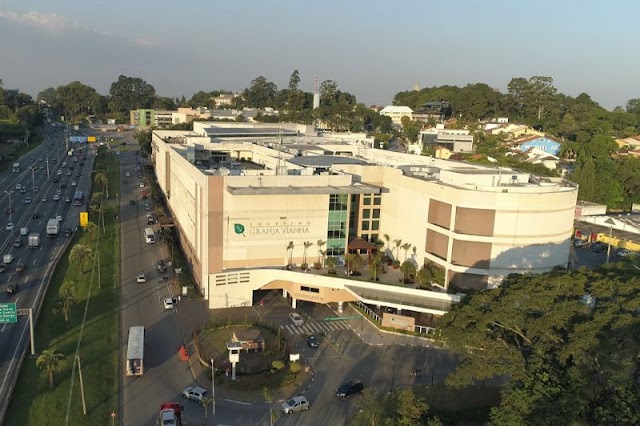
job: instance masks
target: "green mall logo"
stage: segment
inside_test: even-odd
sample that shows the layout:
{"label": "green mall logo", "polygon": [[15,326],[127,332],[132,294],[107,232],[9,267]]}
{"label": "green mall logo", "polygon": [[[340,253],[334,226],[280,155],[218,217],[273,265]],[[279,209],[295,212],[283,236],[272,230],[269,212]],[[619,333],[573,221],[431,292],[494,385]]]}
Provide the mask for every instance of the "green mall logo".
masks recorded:
{"label": "green mall logo", "polygon": [[234,230],[236,234],[242,235],[246,237],[244,233],[245,233],[245,226],[241,224],[237,223],[235,223],[234,226]]}

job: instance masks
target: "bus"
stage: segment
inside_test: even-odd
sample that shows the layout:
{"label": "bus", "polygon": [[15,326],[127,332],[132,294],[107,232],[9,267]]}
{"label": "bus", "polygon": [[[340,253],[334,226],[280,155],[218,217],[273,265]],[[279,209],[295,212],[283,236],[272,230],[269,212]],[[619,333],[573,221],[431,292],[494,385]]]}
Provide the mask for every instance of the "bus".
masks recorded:
{"label": "bus", "polygon": [[126,376],[139,376],[144,374],[144,344],[145,330],[144,326],[133,326],[129,328],[128,339],[126,363],[125,368]]}
{"label": "bus", "polygon": [[151,228],[145,228],[144,231],[145,242],[148,244],[155,243],[155,233],[153,229]]}
{"label": "bus", "polygon": [[76,206],[82,206],[84,203],[85,198],[84,193],[85,192],[80,191],[76,191],[73,198],[73,205]]}

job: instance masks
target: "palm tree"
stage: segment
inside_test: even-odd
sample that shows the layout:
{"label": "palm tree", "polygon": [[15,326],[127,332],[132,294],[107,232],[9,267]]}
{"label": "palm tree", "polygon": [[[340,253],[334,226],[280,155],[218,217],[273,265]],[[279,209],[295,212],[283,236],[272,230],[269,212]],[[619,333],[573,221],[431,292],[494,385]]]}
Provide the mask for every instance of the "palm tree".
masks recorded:
{"label": "palm tree", "polygon": [[416,267],[411,261],[407,261],[405,260],[400,267],[400,268],[402,275],[402,284],[405,284],[405,280],[411,275],[415,276],[416,272]]}
{"label": "palm tree", "polygon": [[[400,239],[393,240],[396,250],[396,255],[394,256],[396,260],[399,256],[399,250],[402,244],[402,240]],[[392,249],[392,253],[393,255],[393,251]]]}
{"label": "palm tree", "polygon": [[321,266],[323,266],[326,253],[326,252],[322,250],[327,241],[320,239],[316,241],[316,245],[318,246],[318,262],[319,264],[322,258],[322,262]]}
{"label": "palm tree", "polygon": [[81,267],[81,272],[84,273],[83,266],[88,265],[92,263],[95,257],[93,250],[89,247],[85,245],[80,244],[76,244],[72,249],[69,255],[69,261],[72,263],[78,263]]}
{"label": "palm tree", "polygon": [[355,259],[356,255],[357,254],[351,253],[346,253],[344,257],[346,265],[346,273],[349,277],[351,270],[351,265]]}
{"label": "palm tree", "polygon": [[302,244],[304,245],[303,258],[303,267],[307,267],[308,266],[307,261],[307,251],[309,247],[313,245],[314,244],[310,241],[306,241]]}
{"label": "palm tree", "polygon": [[96,224],[94,222],[90,221],[89,220],[84,228],[85,231],[89,233],[91,241],[92,240],[95,233],[98,228]]}
{"label": "palm tree", "polygon": [[77,289],[75,282],[71,281],[65,281],[61,286],[59,292],[60,299],[59,300],[54,308],[54,312],[56,313],[60,311],[63,313],[65,321],[68,323],[71,310],[76,301]]}
{"label": "palm tree", "polygon": [[108,179],[105,173],[103,172],[99,172],[95,174],[94,179],[94,183],[99,186],[108,193]]}
{"label": "palm tree", "polygon": [[328,270],[329,275],[330,274],[335,274],[335,269],[337,264],[337,260],[334,256],[330,256],[326,258],[325,264]]}
{"label": "palm tree", "polygon": [[405,258],[404,260],[406,261],[408,255],[408,251],[410,250],[412,246],[411,243],[406,243],[401,246],[401,247],[405,252]]}
{"label": "palm tree", "polygon": [[292,253],[294,248],[294,244],[293,241],[290,241],[287,246],[286,248],[288,252],[288,263],[289,269],[292,265]]}
{"label": "palm tree", "polygon": [[50,388],[55,386],[54,378],[54,373],[61,371],[63,365],[64,355],[54,349],[49,349],[43,351],[41,355],[36,359],[36,366],[45,371],[48,375]]}
{"label": "palm tree", "polygon": [[369,266],[369,270],[372,281],[377,281],[378,279],[378,274],[380,267],[382,263],[382,258],[383,256],[381,252],[377,252],[371,259]]}
{"label": "palm tree", "polygon": [[385,256],[387,253],[385,252],[389,249],[390,243],[390,238],[389,234],[384,233],[383,236],[385,243],[384,248]]}
{"label": "palm tree", "polygon": [[[208,418],[208,409],[209,405],[213,403],[214,399],[212,396],[208,395],[203,397],[202,396],[201,402],[204,408],[205,412],[205,418]],[[214,410],[212,408],[212,415]]]}

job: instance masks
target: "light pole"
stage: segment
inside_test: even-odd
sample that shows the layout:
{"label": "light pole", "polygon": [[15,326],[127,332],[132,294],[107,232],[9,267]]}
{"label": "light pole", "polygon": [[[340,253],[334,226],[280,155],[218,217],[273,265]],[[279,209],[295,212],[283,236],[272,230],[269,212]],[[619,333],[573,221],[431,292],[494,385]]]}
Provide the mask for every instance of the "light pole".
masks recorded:
{"label": "light pole", "polygon": [[9,191],[5,190],[4,192],[9,195],[9,223],[13,223],[12,220],[12,210],[11,197],[11,193],[14,191]]}
{"label": "light pole", "polygon": [[47,175],[48,179],[50,177],[49,164],[49,155],[47,150],[46,165]]}
{"label": "light pole", "polygon": [[609,263],[610,257],[612,238],[612,228],[615,223],[615,222],[612,218],[608,218],[604,223],[608,224],[610,228],[608,244],[607,251],[607,256],[606,263]]}
{"label": "light pole", "polygon": [[212,418],[214,421],[214,425],[215,423],[215,373],[214,364],[214,360],[212,357],[211,361],[211,365],[212,383]]}

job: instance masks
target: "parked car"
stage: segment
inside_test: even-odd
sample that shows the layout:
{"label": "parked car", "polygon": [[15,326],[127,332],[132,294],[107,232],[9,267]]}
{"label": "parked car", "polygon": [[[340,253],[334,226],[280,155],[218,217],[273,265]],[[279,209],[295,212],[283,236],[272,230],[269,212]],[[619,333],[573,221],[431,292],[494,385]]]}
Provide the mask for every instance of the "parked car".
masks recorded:
{"label": "parked car", "polygon": [[137,274],[136,278],[136,282],[139,283],[145,283],[146,281],[146,276],[144,272],[141,272]]}
{"label": "parked car", "polygon": [[356,379],[357,380],[352,380],[347,382],[343,384],[336,390],[336,394],[338,397],[345,398],[358,393],[364,389],[364,385],[361,381]]}
{"label": "parked car", "polygon": [[608,246],[607,244],[601,242],[597,242],[597,243],[592,244],[591,249],[594,252],[599,253],[607,250]]}
{"label": "parked car", "polygon": [[165,310],[169,310],[174,309],[175,303],[175,299],[171,298],[166,298],[164,299],[163,300],[163,305]]}
{"label": "parked car", "polygon": [[183,398],[190,399],[202,403],[202,400],[209,395],[208,390],[197,386],[191,386],[184,389],[182,393]]}
{"label": "parked car", "polygon": [[575,239],[573,242],[574,247],[578,248],[583,247],[588,245],[588,241],[587,240],[579,239]]}
{"label": "parked car", "polygon": [[289,317],[291,321],[294,325],[299,327],[304,325],[304,321],[302,317],[297,313],[295,312],[293,312],[289,314]]}
{"label": "parked car", "polygon": [[285,414],[289,414],[300,411],[307,410],[311,407],[306,397],[302,396],[296,396],[286,401],[282,405],[282,409]]}
{"label": "parked car", "polygon": [[627,249],[619,249],[616,254],[620,257],[627,257],[634,253]]}
{"label": "parked car", "polygon": [[15,225],[13,224],[15,223],[10,222],[6,224],[5,229],[7,231],[13,231]]}

